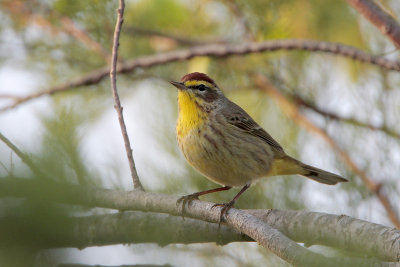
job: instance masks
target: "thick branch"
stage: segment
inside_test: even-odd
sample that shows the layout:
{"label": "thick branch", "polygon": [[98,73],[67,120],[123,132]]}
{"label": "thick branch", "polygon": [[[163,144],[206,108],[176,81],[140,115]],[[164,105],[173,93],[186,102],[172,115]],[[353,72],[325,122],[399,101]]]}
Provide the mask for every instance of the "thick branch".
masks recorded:
{"label": "thick branch", "polygon": [[400,221],[388,198],[384,194],[381,189],[382,185],[375,182],[363,171],[359,168],[346,151],[341,148],[327,133],[317,126],[306,117],[300,113],[298,105],[294,101],[287,98],[273,85],[262,75],[255,75],[255,84],[262,90],[269,94],[279,105],[280,108],[295,122],[307,130],[320,136],[334,149],[348,167],[350,169],[361,178],[362,181],[370,192],[376,195],[388,214],[389,218],[396,227],[400,229]]}
{"label": "thick branch", "polygon": [[[346,216],[339,216],[317,213],[272,210],[268,211],[244,211],[232,209],[227,216],[227,223],[235,229],[248,235],[270,249],[274,253],[288,261],[293,262],[302,259],[292,241],[286,242],[287,238],[283,236],[276,230],[264,225],[267,223],[297,241],[309,244],[320,244],[337,247],[360,252],[364,254],[373,255],[387,261],[400,261],[400,231],[380,225],[350,218]],[[178,197],[140,191],[128,192],[54,183],[54,184],[38,182],[26,179],[19,179],[14,177],[9,179],[0,179],[0,197],[10,196],[36,198],[47,201],[115,209],[122,210],[136,210],[167,213],[173,215],[181,215],[181,208],[175,205]],[[197,219],[215,223],[219,221],[219,209],[211,209],[213,203],[194,200],[187,210],[187,216]],[[49,188],[44,195],[43,188]],[[371,239],[377,241],[370,244]],[[302,255],[309,255],[307,251]],[[289,259],[290,255],[295,258]],[[281,244],[276,246],[271,244]]]}
{"label": "thick branch", "polygon": [[[99,215],[80,217],[68,217],[64,219],[69,223],[66,226],[57,228],[51,232],[51,237],[43,237],[47,242],[42,244],[41,248],[77,247],[81,249],[93,246],[99,246],[119,244],[148,243],[156,243],[162,246],[179,243],[183,244],[213,242],[223,245],[233,242],[255,241],[228,226],[223,226],[219,229],[218,224],[206,222],[189,218],[182,219],[182,217],[172,216],[165,214],[135,211],[127,211],[115,214]],[[0,225],[14,225],[20,230],[20,222],[32,221],[27,217],[21,217],[19,218],[4,218],[0,219]],[[9,228],[0,228],[3,238],[1,242],[5,242],[4,237],[10,232]],[[20,235],[14,234],[14,239],[21,238],[20,242],[23,242],[26,237],[24,233]],[[46,228],[46,223],[54,223],[46,221],[39,227]],[[16,233],[18,229],[14,229]]]}
{"label": "thick branch", "polygon": [[335,215],[316,212],[300,211],[283,211],[272,209],[274,210],[245,210],[248,212],[263,220],[263,221],[279,230],[290,238],[298,242],[305,243],[307,246],[316,244],[340,248],[346,251],[353,251],[365,256],[375,256],[388,261],[400,261],[400,230],[399,230],[357,219],[344,215]]}
{"label": "thick branch", "polygon": [[367,0],[346,0],[351,5],[360,13],[379,29],[384,35],[386,35],[397,48],[400,48],[400,24],[394,18],[378,5],[375,1]]}
{"label": "thick branch", "polygon": [[[299,50],[328,53],[351,58],[355,60],[375,65],[388,70],[400,71],[400,63],[396,61],[392,61],[379,56],[372,56],[356,48],[342,44],[322,42],[306,40],[292,40],[276,40],[257,43],[249,43],[237,45],[214,44],[195,47],[188,49],[142,57],[119,64],[117,71],[119,73],[128,73],[140,68],[148,68],[156,65],[160,65],[178,61],[184,61],[199,56],[225,57],[235,55],[242,55],[269,51],[288,50]],[[107,66],[96,70],[79,78],[24,97],[18,99],[11,105],[0,108],[0,111],[9,110],[21,104],[36,98],[46,95],[50,95],[75,88],[75,87],[92,85],[98,83],[109,74],[109,67]]]}
{"label": "thick branch", "polygon": [[110,73],[111,86],[114,100],[119,122],[125,146],[125,148],[130,168],[130,170],[134,186],[134,188],[140,190],[144,190],[139,179],[136,169],[132,153],[132,150],[126,128],[123,115],[122,108],[117,90],[116,81],[116,73],[118,58],[118,54],[119,38],[122,25],[123,21],[123,16],[125,5],[124,0],[120,0],[119,3],[118,13],[117,20],[115,28],[112,52],[112,61]]}
{"label": "thick branch", "polygon": [[[146,213],[135,211],[135,212],[70,218],[73,227],[60,229],[59,237],[51,239],[59,241],[55,243],[47,243],[48,247],[75,247],[84,248],[90,246],[97,246],[127,243],[157,243],[162,246],[174,243],[191,243],[214,242],[222,245],[232,242],[255,241],[223,224],[219,230],[217,224],[187,218],[184,220],[180,217],[154,213]],[[314,212],[302,211],[256,210],[245,210],[283,233],[295,241],[307,244],[308,246],[317,244],[339,248],[348,251],[356,252],[363,256],[376,256],[387,261],[395,261],[400,260],[400,231],[376,224],[356,219],[343,215],[334,215]],[[372,239],[376,242],[368,242]]]}

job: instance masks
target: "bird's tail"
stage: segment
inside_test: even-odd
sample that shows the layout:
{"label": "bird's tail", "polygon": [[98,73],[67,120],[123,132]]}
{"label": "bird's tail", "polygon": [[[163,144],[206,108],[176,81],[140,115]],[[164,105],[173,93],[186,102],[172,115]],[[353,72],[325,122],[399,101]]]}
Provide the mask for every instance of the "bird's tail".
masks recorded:
{"label": "bird's tail", "polygon": [[301,175],[305,177],[321,183],[330,185],[334,185],[340,182],[347,182],[348,180],[340,176],[330,172],[325,171],[321,169],[305,164],[299,161],[288,156],[285,156],[283,159],[275,160],[271,169],[272,172],[271,175],[280,175],[297,174]]}
{"label": "bird's tail", "polygon": [[303,168],[304,172],[299,174],[301,175],[321,183],[325,184],[334,185],[338,183],[339,182],[347,182],[348,180],[340,176],[330,172],[325,171],[321,169],[308,165],[301,163],[301,167]]}

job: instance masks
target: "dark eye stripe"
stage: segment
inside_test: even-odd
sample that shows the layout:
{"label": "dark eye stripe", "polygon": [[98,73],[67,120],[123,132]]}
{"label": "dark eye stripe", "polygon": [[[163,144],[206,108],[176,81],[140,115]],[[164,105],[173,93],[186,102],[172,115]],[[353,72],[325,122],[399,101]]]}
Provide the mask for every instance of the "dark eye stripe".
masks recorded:
{"label": "dark eye stripe", "polygon": [[201,91],[205,91],[207,88],[204,84],[200,84],[200,85],[191,86],[188,88],[195,89]]}

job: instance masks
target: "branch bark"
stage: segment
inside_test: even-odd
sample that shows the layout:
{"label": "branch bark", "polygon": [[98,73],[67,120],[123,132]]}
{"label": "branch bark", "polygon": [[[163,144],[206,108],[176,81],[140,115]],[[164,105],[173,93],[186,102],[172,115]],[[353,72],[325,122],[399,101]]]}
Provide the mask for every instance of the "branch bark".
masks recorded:
{"label": "branch bark", "polygon": [[387,37],[389,38],[394,45],[398,48],[400,48],[400,24],[389,14],[374,1],[368,0],[347,0],[347,2],[373,24]]}
{"label": "branch bark", "polygon": [[[139,58],[120,63],[117,69],[117,73],[129,73],[139,68],[148,68],[153,66],[166,64],[178,61],[184,61],[199,56],[225,57],[235,55],[244,55],[269,51],[269,52],[281,50],[301,50],[306,51],[328,53],[350,58],[362,62],[375,65],[387,70],[400,71],[400,62],[390,60],[383,57],[370,55],[354,47],[337,43],[333,43],[304,40],[289,39],[287,40],[277,40],[261,42],[257,42],[235,45],[215,44],[193,47],[189,49],[180,50],[148,56],[144,56]],[[23,103],[46,95],[50,95],[65,91],[81,86],[93,85],[98,83],[109,74],[109,67],[108,66],[95,70],[81,77],[63,84],[51,87],[46,90],[16,99],[13,104],[0,108],[0,112],[12,109]]]}
{"label": "branch bark", "polygon": [[136,169],[135,164],[132,153],[132,150],[129,138],[127,132],[125,122],[124,123],[123,110],[120,101],[117,89],[116,80],[116,73],[118,58],[118,54],[119,38],[122,25],[123,21],[123,16],[125,5],[124,0],[120,0],[119,3],[118,14],[114,34],[112,53],[112,60],[110,73],[111,87],[115,104],[114,108],[115,108],[118,115],[118,118],[123,138],[126,152],[129,164],[131,175],[133,182],[134,188],[140,190],[144,190],[138,176]]}
{"label": "branch bark", "polygon": [[[301,266],[313,266],[317,263],[347,265],[348,261],[342,258],[340,262],[333,262],[324,257],[297,245],[289,237],[299,242],[304,242],[308,244],[320,244],[342,248],[372,255],[386,261],[400,261],[400,231],[398,230],[344,216],[339,216],[301,211],[255,210],[243,210],[231,209],[228,215],[226,224],[234,229],[247,235],[290,263]],[[40,181],[33,181],[29,179],[19,179],[14,177],[0,179],[0,197],[12,196],[19,197],[39,198],[43,201],[116,209],[125,211],[129,210],[165,213],[177,216],[181,215],[181,208],[176,205],[178,197],[154,193],[139,191],[128,192],[96,188],[46,182],[44,186]],[[213,223],[219,223],[219,209],[211,209],[213,203],[198,201],[193,201],[186,211],[186,215],[193,218]],[[52,186],[44,193],[42,188],[47,188]],[[361,263],[356,260],[351,264]],[[362,264],[366,264],[370,261],[363,261]],[[226,230],[222,225],[222,232]],[[109,220],[116,222],[115,218]],[[115,232],[120,227],[115,227]],[[281,233],[285,233],[288,237]]]}
{"label": "branch bark", "polygon": [[[161,246],[178,243],[183,244],[214,242],[223,245],[233,242],[238,242],[255,241],[247,236],[226,226],[219,228],[217,224],[189,218],[182,219],[182,217],[172,216],[166,214],[136,211],[127,211],[114,214],[74,217],[67,217],[65,220],[69,222],[68,226],[59,229],[51,232],[51,238],[47,238],[47,242],[42,244],[42,248],[48,248],[77,247],[81,249],[88,247],[121,244],[155,243]],[[8,225],[21,225],[17,223],[12,224],[13,219],[20,221],[30,221],[29,218],[1,218],[0,225],[5,225],[4,221],[8,221]],[[11,229],[4,228],[0,228],[3,238]],[[24,239],[24,233],[21,237],[21,243]],[[45,228],[45,222],[40,226]],[[16,234],[14,238],[18,238]]]}

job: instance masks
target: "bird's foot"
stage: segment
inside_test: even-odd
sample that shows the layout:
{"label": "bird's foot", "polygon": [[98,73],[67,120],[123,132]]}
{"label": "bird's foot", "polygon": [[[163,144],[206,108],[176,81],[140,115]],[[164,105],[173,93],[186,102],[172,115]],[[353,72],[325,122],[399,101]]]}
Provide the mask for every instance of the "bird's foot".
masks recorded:
{"label": "bird's foot", "polygon": [[177,201],[176,204],[178,206],[182,203],[181,213],[182,215],[183,220],[185,215],[186,209],[185,211],[186,204],[189,208],[189,206],[193,200],[199,200],[199,195],[198,193],[194,193],[192,194],[180,197]]}
{"label": "bird's foot", "polygon": [[233,206],[235,202],[234,200],[233,200],[226,203],[219,204],[215,204],[210,208],[213,209],[215,207],[222,207],[220,214],[220,216],[218,225],[220,228],[221,223],[223,220],[224,214],[225,216],[228,212]]}

